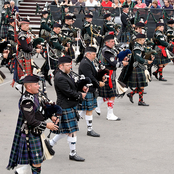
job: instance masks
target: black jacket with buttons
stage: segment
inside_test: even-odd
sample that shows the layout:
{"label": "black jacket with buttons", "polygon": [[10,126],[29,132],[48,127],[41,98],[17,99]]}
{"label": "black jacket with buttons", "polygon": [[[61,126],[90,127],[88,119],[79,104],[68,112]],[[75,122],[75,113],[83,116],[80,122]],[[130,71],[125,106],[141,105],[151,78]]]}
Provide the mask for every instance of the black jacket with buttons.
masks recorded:
{"label": "black jacket with buttons", "polygon": [[80,76],[82,73],[85,77],[89,77],[91,79],[93,86],[90,86],[89,88],[89,92],[95,92],[97,87],[98,89],[99,87],[99,81],[97,79],[98,74],[94,66],[90,60],[88,58],[84,57],[81,62],[79,68],[79,72]]}
{"label": "black jacket with buttons", "polygon": [[77,89],[75,82],[65,73],[60,70],[58,70],[55,75],[54,82],[54,86],[56,91],[57,97],[57,105],[61,106],[63,108],[61,109],[71,108],[77,106],[78,103],[82,101],[82,96],[81,92],[78,92]]}

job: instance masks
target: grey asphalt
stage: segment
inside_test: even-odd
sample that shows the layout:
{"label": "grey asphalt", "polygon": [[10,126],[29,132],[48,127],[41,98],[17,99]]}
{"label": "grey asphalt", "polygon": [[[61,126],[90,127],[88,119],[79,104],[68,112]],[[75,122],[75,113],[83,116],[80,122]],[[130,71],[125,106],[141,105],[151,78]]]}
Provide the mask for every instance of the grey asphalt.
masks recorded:
{"label": "grey asphalt", "polygon": [[[52,160],[45,161],[42,165],[42,174],[108,174],[174,174],[174,89],[174,66],[171,62],[164,70],[164,77],[169,81],[165,82],[160,82],[153,78],[148,87],[144,89],[148,93],[144,95],[144,101],[151,105],[147,107],[138,106],[138,95],[135,93],[134,100],[134,104],[130,103],[129,99],[125,96],[121,99],[115,99],[114,114],[121,118],[120,122],[106,120],[107,108],[106,103],[104,103],[101,109],[102,113],[99,117],[94,111],[93,129],[102,136],[98,138],[89,137],[86,135],[87,131],[85,119],[81,119],[79,122],[80,131],[78,132],[77,145],[77,153],[81,156],[85,158],[85,162],[77,162],[69,160],[69,146],[65,138],[61,140],[53,147],[56,153]],[[18,101],[20,97],[20,93],[10,86],[12,80],[12,76],[6,68],[2,67],[0,70],[4,72],[7,77],[4,82],[5,83],[0,84],[0,119],[1,117],[0,132],[1,136],[0,141],[1,146],[0,151],[0,173],[5,174],[15,173],[11,170],[7,172],[6,167],[8,162],[16,124],[18,115]],[[48,97],[55,102],[56,99],[56,95],[53,87],[52,87],[47,84]],[[40,65],[44,62],[40,57],[35,61]],[[75,71],[77,70],[77,66],[73,66]],[[117,72],[117,77],[120,72],[120,68]],[[44,133],[48,136],[48,130]]]}

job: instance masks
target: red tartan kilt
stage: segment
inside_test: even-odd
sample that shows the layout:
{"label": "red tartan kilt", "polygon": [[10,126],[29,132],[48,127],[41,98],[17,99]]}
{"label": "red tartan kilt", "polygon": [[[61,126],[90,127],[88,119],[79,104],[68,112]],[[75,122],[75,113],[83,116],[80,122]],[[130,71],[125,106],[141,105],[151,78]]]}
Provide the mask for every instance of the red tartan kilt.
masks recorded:
{"label": "red tartan kilt", "polygon": [[[23,60],[19,60],[20,63],[25,71],[25,74],[30,75],[28,74],[32,74],[33,71],[31,65],[31,59],[27,60],[25,58],[25,66]],[[19,65],[18,63],[17,66],[17,71],[19,79],[23,76],[24,76],[24,72],[23,71]]]}

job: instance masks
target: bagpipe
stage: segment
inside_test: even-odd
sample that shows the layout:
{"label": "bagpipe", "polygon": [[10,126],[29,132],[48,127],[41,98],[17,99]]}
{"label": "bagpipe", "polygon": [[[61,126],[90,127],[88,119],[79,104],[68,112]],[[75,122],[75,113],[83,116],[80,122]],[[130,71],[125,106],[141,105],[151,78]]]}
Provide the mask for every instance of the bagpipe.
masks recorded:
{"label": "bagpipe", "polygon": [[107,70],[105,66],[99,58],[95,58],[94,63],[94,65],[97,71],[97,80],[99,81],[103,81],[103,77],[108,78],[109,78],[109,72],[108,68]]}
{"label": "bagpipe", "polygon": [[151,15],[155,23],[159,22],[155,19],[155,18],[153,14],[150,9],[148,9],[148,13],[145,23],[146,25],[150,16]]}
{"label": "bagpipe", "polygon": [[[41,100],[41,103],[43,107],[44,112],[43,116],[44,114],[45,119],[51,118],[53,116],[57,117],[57,119],[61,120],[62,110],[62,108],[61,107],[57,105],[49,99],[48,98],[46,94],[39,90],[39,94],[38,95]],[[57,131],[51,131],[50,129],[50,132],[48,136],[47,137],[49,138],[52,132],[53,133],[57,133],[59,132],[59,128]],[[59,126],[59,122],[55,125]]]}
{"label": "bagpipe", "polygon": [[58,117],[62,115],[62,108],[59,106],[54,103],[56,102],[53,102],[49,99],[48,98],[46,94],[39,90],[39,97],[41,98],[41,102],[45,113],[44,112],[44,117],[47,118],[52,118],[50,117],[54,116]]}
{"label": "bagpipe", "polygon": [[58,35],[59,39],[61,42],[62,46],[66,46],[68,42],[69,43],[72,43],[72,41],[71,37],[67,36],[62,33],[59,33]]}
{"label": "bagpipe", "polygon": [[79,91],[84,92],[83,89],[84,85],[85,86],[88,88],[93,85],[90,78],[88,77],[83,76],[85,75],[80,75],[71,70],[70,72],[70,76],[73,78],[75,83],[76,83],[77,89]]}
{"label": "bagpipe", "polygon": [[125,19],[127,20],[127,28],[130,32],[132,34],[136,35],[136,33],[133,27],[132,28],[132,24],[130,18]]}
{"label": "bagpipe", "polygon": [[153,56],[157,55],[157,51],[153,49],[151,48],[153,47],[145,47],[145,54],[144,59],[149,60],[151,60],[151,55],[155,55]]}

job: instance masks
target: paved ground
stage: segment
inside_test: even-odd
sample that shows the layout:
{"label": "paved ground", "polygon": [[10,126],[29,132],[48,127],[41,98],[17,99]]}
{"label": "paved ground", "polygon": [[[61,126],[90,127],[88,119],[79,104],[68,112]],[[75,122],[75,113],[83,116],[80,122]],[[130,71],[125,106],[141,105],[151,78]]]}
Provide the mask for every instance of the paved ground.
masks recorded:
{"label": "paved ground", "polygon": [[[174,66],[171,62],[164,70],[164,77],[169,81],[165,82],[160,82],[153,78],[153,80],[145,90],[147,93],[144,97],[144,101],[151,105],[148,107],[141,107],[137,105],[138,101],[138,95],[134,95],[134,104],[130,103],[126,95],[123,99],[117,99],[115,102],[114,113],[122,119],[120,122],[106,121],[106,115],[107,109],[105,104],[103,105],[101,117],[94,113],[93,127],[95,131],[101,134],[101,138],[94,138],[86,136],[86,124],[84,119],[79,122],[80,130],[78,134],[77,149],[78,154],[86,159],[84,163],[80,163],[68,160],[69,148],[66,139],[60,140],[54,148],[56,152],[56,154],[52,160],[44,162],[42,166],[42,173],[45,174],[51,173],[52,174],[97,174],[168,174],[174,174],[174,138],[173,134],[174,130],[174,90]],[[6,68],[0,68],[7,76],[3,84],[0,84],[0,109],[2,110],[0,113],[1,122],[0,127],[0,142],[1,146],[0,151],[1,156],[0,163],[1,174],[9,174],[14,172],[5,170],[6,165],[7,167],[12,142],[18,114],[18,102],[20,95],[17,91],[10,86],[12,76]],[[53,87],[47,85],[48,97],[55,102],[56,98],[55,92]],[[42,64],[42,59],[37,59],[38,64]],[[49,134],[47,130],[46,135]],[[117,75],[120,71],[119,69]]]}

